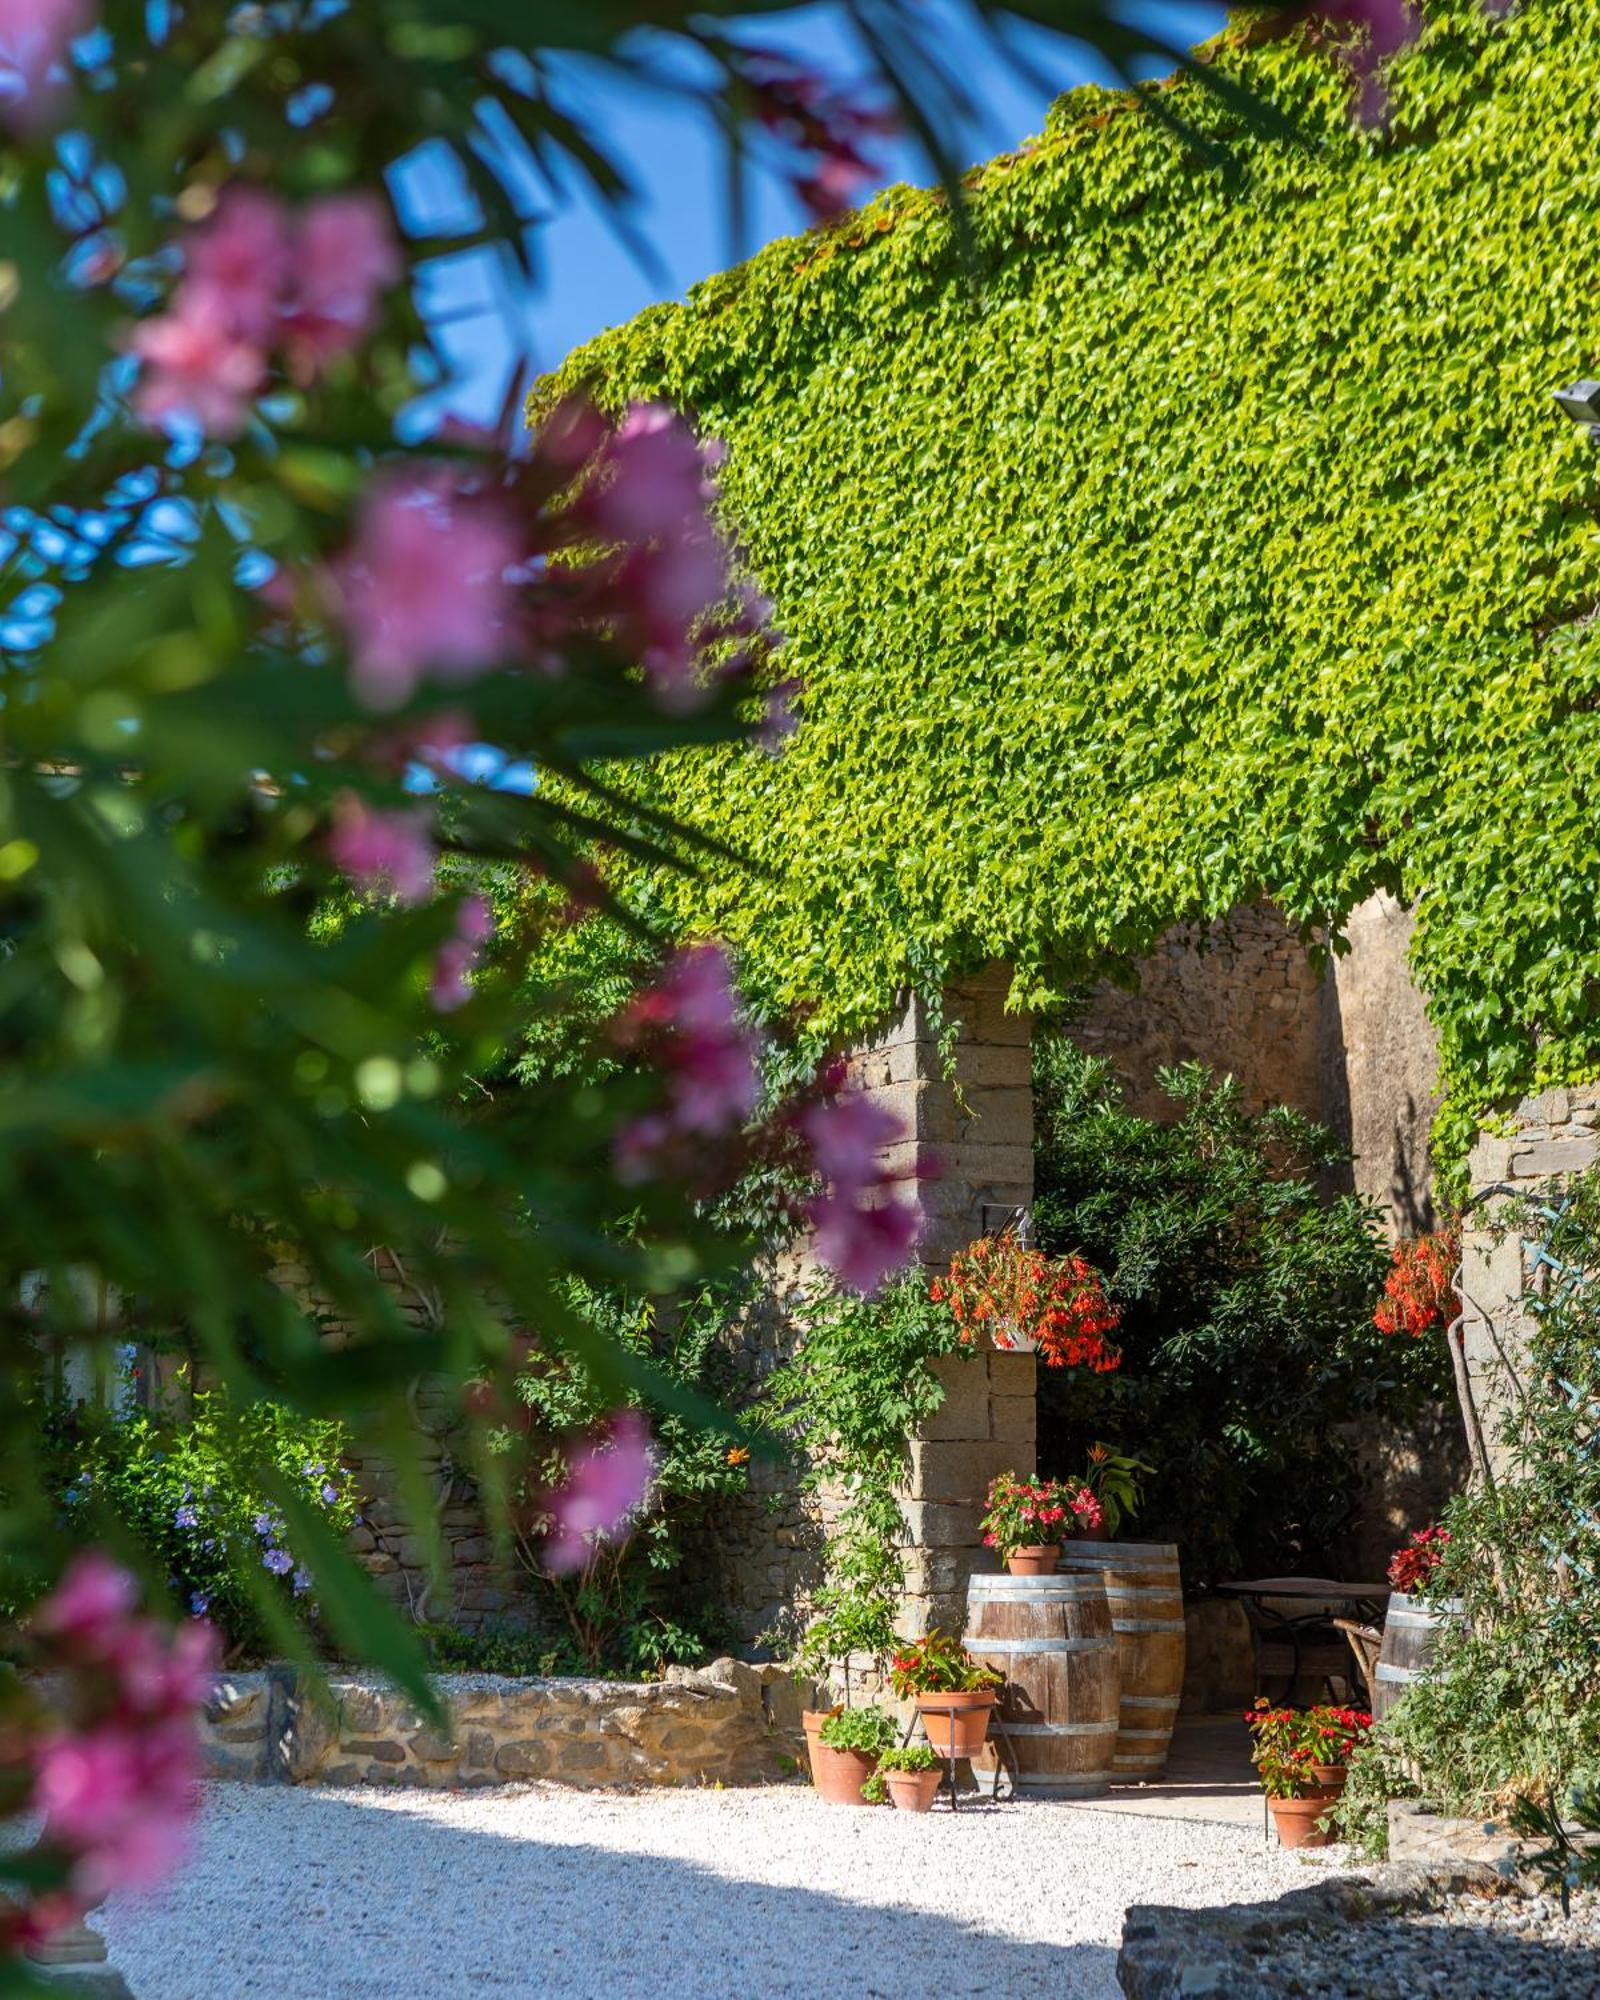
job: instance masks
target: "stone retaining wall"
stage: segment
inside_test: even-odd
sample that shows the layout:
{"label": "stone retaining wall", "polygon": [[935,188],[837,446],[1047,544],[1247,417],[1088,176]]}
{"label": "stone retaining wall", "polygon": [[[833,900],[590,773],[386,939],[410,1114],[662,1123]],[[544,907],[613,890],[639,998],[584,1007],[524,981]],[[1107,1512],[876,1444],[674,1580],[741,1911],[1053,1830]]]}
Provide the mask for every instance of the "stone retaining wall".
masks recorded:
{"label": "stone retaining wall", "polygon": [[373,1675],[337,1676],[329,1681],[333,1708],[311,1696],[291,1669],[279,1667],[222,1678],[206,1711],[206,1775],[216,1778],[258,1782],[390,1785],[434,1789],[476,1788],[541,1779],[583,1787],[771,1782],[792,1772],[805,1756],[801,1712],[815,1700],[813,1688],[782,1670],[723,1659],[702,1670],[673,1668],[659,1684],[441,1674],[435,1680],[450,1716],[450,1728],[436,1729],[404,1696]]}

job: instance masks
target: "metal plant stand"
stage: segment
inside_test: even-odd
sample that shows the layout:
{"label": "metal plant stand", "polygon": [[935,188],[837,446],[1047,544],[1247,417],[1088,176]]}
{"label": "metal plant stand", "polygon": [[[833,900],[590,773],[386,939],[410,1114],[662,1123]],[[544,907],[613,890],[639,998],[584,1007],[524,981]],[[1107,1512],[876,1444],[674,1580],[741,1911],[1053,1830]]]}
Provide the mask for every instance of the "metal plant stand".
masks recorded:
{"label": "metal plant stand", "polygon": [[[1006,1775],[1010,1783],[1009,1798],[1015,1798],[1019,1790],[1019,1768],[1014,1746],[999,1706],[977,1700],[940,1711],[951,1717],[990,1708],[992,1720],[990,1739],[996,1743],[995,1769],[990,1794],[991,1802],[998,1802],[1001,1776]],[[954,1748],[955,1733],[953,1726],[947,1733],[948,1744],[944,1785],[948,1790],[952,1812],[958,1810],[957,1766],[960,1759]],[[918,1728],[931,1747],[931,1740],[919,1710],[914,1707],[901,1738],[900,1748],[908,1746]]]}

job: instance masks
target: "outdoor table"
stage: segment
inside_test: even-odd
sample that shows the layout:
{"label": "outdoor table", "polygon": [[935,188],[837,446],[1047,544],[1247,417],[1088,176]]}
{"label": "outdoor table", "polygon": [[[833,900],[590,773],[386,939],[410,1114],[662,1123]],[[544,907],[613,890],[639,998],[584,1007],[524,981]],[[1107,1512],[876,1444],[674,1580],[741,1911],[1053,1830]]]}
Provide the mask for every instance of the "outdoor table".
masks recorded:
{"label": "outdoor table", "polygon": [[1260,1687],[1263,1642],[1281,1638],[1289,1643],[1293,1665],[1287,1692],[1291,1697],[1300,1674],[1302,1649],[1307,1639],[1339,1613],[1366,1623],[1379,1623],[1391,1589],[1387,1582],[1357,1582],[1321,1577],[1285,1576],[1223,1582],[1215,1586],[1217,1595],[1242,1600],[1251,1626],[1256,1683]]}

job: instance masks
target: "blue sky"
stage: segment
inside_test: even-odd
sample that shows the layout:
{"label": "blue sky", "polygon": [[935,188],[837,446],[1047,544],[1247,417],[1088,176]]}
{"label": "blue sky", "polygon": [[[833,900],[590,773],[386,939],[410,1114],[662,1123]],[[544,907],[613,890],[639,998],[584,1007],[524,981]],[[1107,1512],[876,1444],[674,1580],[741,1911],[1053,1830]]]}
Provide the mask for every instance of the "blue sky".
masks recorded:
{"label": "blue sky", "polygon": [[[540,286],[532,296],[513,282],[506,262],[479,253],[434,270],[423,300],[455,375],[441,400],[463,415],[487,421],[498,407],[512,374],[553,367],[580,342],[662,298],[681,296],[688,286],[777,236],[804,229],[808,217],[781,177],[766,172],[753,180],[743,241],[732,238],[723,153],[718,135],[700,111],[667,89],[622,79],[574,59],[559,72],[566,102],[624,166],[640,192],[632,217],[664,268],[651,272],[633,256],[598,202],[579,187],[532,229],[532,246],[540,264]],[[1051,97],[1079,82],[1111,80],[1091,51],[1054,35],[1029,30],[1018,45],[1035,77],[1025,77],[994,49],[964,0],[925,0],[929,38],[982,106],[982,116],[961,134],[961,151],[970,162],[985,158],[1040,130]],[[829,0],[752,21],[743,31],[750,40],[784,49],[841,81],[859,77],[863,67],[842,11]],[[1133,12],[1186,43],[1204,39],[1223,24],[1220,11],[1180,0],[1140,0]],[[904,138],[883,142],[881,185],[932,178],[914,143]],[[407,175],[406,196],[434,213],[449,205],[451,190],[433,161]],[[668,71],[662,46],[639,42],[639,59],[660,76]]]}

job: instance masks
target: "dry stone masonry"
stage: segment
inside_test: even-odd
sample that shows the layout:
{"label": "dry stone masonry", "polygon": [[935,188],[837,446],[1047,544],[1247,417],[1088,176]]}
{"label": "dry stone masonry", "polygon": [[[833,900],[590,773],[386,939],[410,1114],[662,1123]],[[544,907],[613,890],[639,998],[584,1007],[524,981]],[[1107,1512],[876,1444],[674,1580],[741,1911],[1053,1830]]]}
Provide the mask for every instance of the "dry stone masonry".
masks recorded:
{"label": "dry stone masonry", "polygon": [[804,1759],[801,1711],[817,1698],[811,1685],[779,1669],[723,1659],[702,1670],[674,1668],[658,1683],[452,1675],[435,1677],[450,1720],[442,1730],[419,1714],[408,1698],[372,1675],[339,1675],[329,1681],[330,1706],[287,1668],[232,1675],[219,1682],[206,1713],[206,1773],[213,1778],[245,1781],[472,1789],[539,1779],[581,1787],[769,1783],[791,1774]]}

